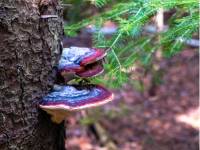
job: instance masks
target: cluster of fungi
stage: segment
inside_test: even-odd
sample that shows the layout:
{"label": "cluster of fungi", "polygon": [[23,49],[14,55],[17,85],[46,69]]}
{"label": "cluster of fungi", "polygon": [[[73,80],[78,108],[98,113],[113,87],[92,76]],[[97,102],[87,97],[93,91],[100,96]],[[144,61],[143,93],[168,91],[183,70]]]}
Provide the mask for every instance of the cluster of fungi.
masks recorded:
{"label": "cluster of fungi", "polygon": [[57,123],[61,123],[66,117],[70,111],[74,111],[81,110],[87,108],[99,106],[111,101],[113,98],[113,94],[105,88],[100,85],[96,85],[88,83],[76,84],[70,84],[70,82],[74,77],[84,79],[82,80],[92,77],[94,77],[102,73],[104,70],[102,62],[103,58],[106,56],[107,52],[102,49],[91,48],[73,47],[68,48],[63,48],[62,54],[58,66],[58,72],[65,80],[66,84],[62,85],[56,85],[51,93],[42,98],[41,103],[40,101],[39,107],[45,111],[52,116],[51,118],[53,122]]}

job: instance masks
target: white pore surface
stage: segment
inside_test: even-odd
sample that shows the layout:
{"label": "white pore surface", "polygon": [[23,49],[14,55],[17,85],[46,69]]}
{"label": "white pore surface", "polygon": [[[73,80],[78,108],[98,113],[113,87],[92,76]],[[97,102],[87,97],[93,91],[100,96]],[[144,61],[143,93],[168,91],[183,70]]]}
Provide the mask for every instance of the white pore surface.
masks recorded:
{"label": "white pore surface", "polygon": [[101,95],[101,90],[98,90],[100,89],[93,87],[95,88],[90,89],[90,90],[86,88],[80,89],[78,89],[74,87],[69,85],[70,86],[58,86],[54,87],[54,91],[50,93],[42,99],[45,101],[53,101],[51,102],[60,101],[66,101],[70,103],[75,103],[83,101],[90,99],[94,97],[97,97],[100,93]]}
{"label": "white pore surface", "polygon": [[52,96],[58,96],[63,97],[61,96],[66,97],[75,97],[83,95],[86,95],[90,93],[90,91],[88,90],[82,89],[84,90],[77,90],[75,87],[71,86],[62,86],[64,87],[59,88],[61,89],[55,90],[56,91],[52,93]]}
{"label": "white pore surface", "polygon": [[66,67],[64,66],[79,64],[82,59],[91,55],[95,52],[93,49],[80,47],[72,47],[68,48],[64,48],[62,53],[61,58],[59,62],[59,68]]}

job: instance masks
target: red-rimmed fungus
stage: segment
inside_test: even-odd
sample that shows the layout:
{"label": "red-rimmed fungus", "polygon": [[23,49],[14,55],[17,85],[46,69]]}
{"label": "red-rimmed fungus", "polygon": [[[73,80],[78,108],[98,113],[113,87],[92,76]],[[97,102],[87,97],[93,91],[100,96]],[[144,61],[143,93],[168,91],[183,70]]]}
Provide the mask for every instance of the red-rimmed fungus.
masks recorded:
{"label": "red-rimmed fungus", "polygon": [[65,71],[68,72],[75,72],[80,71],[84,68],[82,67],[87,65],[95,62],[105,57],[106,53],[106,52],[100,49],[90,48],[75,47],[71,47],[69,48],[64,48],[62,53],[61,58],[59,62],[58,69],[61,72]]}
{"label": "red-rimmed fungus", "polygon": [[39,105],[39,107],[45,111],[49,114],[52,115],[52,121],[56,123],[61,123],[66,117],[69,113],[71,111],[76,111],[87,108],[96,107],[112,101],[113,97],[113,94],[109,91],[103,87],[99,85],[94,85],[90,84],[92,85],[73,85],[59,86],[52,92],[43,98]]}
{"label": "red-rimmed fungus", "polygon": [[85,66],[83,70],[81,71],[76,72],[76,75],[80,77],[85,78],[94,77],[100,75],[102,72],[103,74],[104,69],[103,66],[102,61],[98,61],[98,62],[93,63]]}
{"label": "red-rimmed fungus", "polygon": [[71,80],[68,78],[69,76],[78,75],[76,76],[87,78],[95,76],[103,72],[103,68],[101,64],[95,62],[99,61],[105,57],[107,53],[103,50],[101,49],[91,48],[75,47],[71,47],[69,48],[64,48],[62,53],[61,58],[58,65],[58,70],[64,78],[68,81]]}
{"label": "red-rimmed fungus", "polygon": [[[56,88],[54,88],[54,91],[45,96],[38,106],[52,116],[52,121],[56,123],[61,123],[65,119],[69,112],[102,105],[112,100],[113,98],[113,94],[103,87],[99,85],[87,84],[83,84],[79,85],[73,85],[59,86]],[[96,76],[103,72],[104,70],[102,62],[102,59],[106,56],[107,52],[101,49],[91,48],[73,47],[68,48],[64,48],[58,66],[58,73],[65,78],[65,83],[73,79],[73,76],[77,76],[81,78],[87,78]]]}

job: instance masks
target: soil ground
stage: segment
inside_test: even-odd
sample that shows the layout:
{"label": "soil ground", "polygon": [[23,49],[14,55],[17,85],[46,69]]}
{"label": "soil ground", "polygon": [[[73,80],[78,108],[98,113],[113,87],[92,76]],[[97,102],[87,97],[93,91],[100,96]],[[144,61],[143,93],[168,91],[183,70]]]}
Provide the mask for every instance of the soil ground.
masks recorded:
{"label": "soil ground", "polygon": [[67,150],[147,150],[198,150],[198,129],[200,126],[200,110],[198,106],[198,98],[199,69],[198,64],[199,60],[198,51],[193,49],[187,49],[170,59],[164,59],[158,63],[163,75],[161,84],[152,86],[151,83],[153,74],[149,73],[142,77],[143,82],[145,87],[143,91],[139,91],[134,84],[130,83],[125,85],[119,90],[112,90],[115,94],[115,100],[111,103],[100,108],[95,109],[75,114],[68,118],[66,133],[67,137],[66,142],[66,146]]}

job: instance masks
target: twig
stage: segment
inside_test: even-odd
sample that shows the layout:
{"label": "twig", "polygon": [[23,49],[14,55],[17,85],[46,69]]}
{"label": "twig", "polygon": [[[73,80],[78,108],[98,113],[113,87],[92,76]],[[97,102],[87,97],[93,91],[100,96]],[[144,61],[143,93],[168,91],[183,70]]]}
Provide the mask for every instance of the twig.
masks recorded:
{"label": "twig", "polygon": [[[199,41],[200,43],[199,39],[185,39],[181,38],[181,41],[190,46],[195,47],[199,47]],[[146,32],[154,34],[154,33],[158,33],[157,29],[156,27],[152,25],[147,25],[149,26],[145,26],[144,29]],[[108,28],[107,31],[104,33],[103,31],[105,30],[101,30],[99,31],[103,33],[101,34],[110,35],[111,35],[117,32],[117,28],[113,29],[111,29],[109,33]],[[87,32],[92,33],[98,32],[97,31],[95,28],[95,26],[93,29],[87,30]],[[163,31],[166,31],[168,28],[168,26],[164,25],[163,26]],[[179,38],[176,39],[179,40],[180,40],[180,36]]]}
{"label": "twig", "polygon": [[120,71],[122,67],[122,66],[113,48],[113,47],[118,41],[121,36],[121,34],[118,34],[118,35],[114,41],[109,48],[109,50],[110,48],[112,52],[118,63]]}

